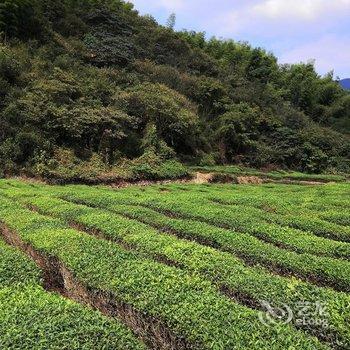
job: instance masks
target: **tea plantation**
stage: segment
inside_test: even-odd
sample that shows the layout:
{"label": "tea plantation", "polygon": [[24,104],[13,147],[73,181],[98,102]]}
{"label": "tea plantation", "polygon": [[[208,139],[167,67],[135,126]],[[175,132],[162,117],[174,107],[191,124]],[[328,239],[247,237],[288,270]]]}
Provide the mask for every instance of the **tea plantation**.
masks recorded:
{"label": "tea plantation", "polygon": [[332,183],[315,185],[269,184],[259,185],[207,184],[200,185],[178,183],[120,188],[78,185],[52,186],[37,182],[5,179],[0,181],[0,220],[2,237],[0,241],[0,349],[274,349],[350,349],[350,183]]}

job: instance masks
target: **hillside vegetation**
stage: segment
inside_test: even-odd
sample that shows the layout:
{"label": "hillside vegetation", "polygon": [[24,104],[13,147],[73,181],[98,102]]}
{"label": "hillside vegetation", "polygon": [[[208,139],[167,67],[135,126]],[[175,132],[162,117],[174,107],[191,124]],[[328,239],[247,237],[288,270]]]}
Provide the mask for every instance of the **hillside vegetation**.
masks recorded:
{"label": "hillside vegetation", "polygon": [[70,179],[100,175],[133,178],[167,178],[184,176],[188,172],[180,163],[196,165],[245,164],[250,166],[291,169],[308,172],[350,172],[350,94],[342,89],[333,79],[332,74],[322,77],[317,74],[312,64],[278,65],[276,56],[260,48],[254,48],[246,43],[214,39],[206,40],[204,34],[186,31],[176,32],[170,27],[159,26],[151,16],[140,16],[131,4],[116,0],[10,0],[1,0],[0,5],[0,174],[5,175],[24,173],[48,177]]}

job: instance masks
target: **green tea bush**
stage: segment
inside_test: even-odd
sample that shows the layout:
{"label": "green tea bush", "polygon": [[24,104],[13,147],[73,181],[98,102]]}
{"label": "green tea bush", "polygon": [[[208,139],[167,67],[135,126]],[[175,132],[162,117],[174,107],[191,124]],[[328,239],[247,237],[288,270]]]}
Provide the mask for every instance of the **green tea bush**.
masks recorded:
{"label": "green tea bush", "polygon": [[212,349],[214,345],[218,349],[230,349],[238,345],[242,349],[251,349],[264,347],[277,348],[295,346],[305,349],[326,348],[314,338],[292,328],[278,323],[267,328],[259,321],[257,312],[233,302],[222,296],[207,282],[198,276],[139,257],[134,253],[126,251],[115,244],[95,238],[74,230],[62,227],[60,222],[22,208],[17,204],[1,196],[0,201],[0,216],[9,228],[16,231],[24,241],[30,244],[36,249],[57,258],[72,271],[77,278],[91,289],[108,290],[118,300],[128,304],[139,311],[163,321],[178,335],[184,337],[197,349]]}
{"label": "green tea bush", "polygon": [[[316,256],[309,253],[298,253],[280,248],[246,233],[235,230],[230,230],[219,226],[232,223],[235,219],[223,215],[222,209],[213,210],[209,207],[205,208],[195,203],[181,202],[153,200],[148,197],[146,192],[141,198],[110,193],[106,198],[95,193],[81,194],[77,193],[65,195],[69,199],[78,200],[95,205],[103,204],[101,206],[127,204],[142,205],[163,213],[182,219],[178,221],[179,231],[190,237],[203,239],[211,245],[218,246],[222,249],[235,253],[249,261],[265,264],[268,268],[280,269],[286,273],[291,273],[303,278],[317,281],[341,290],[349,291],[349,262],[328,257]],[[346,256],[347,246],[330,241],[330,246],[340,246],[334,251],[338,254]],[[307,240],[308,236],[301,236],[304,241],[304,245],[308,246]],[[148,217],[158,217],[150,211]],[[284,233],[284,240],[289,238],[288,233]],[[301,247],[300,240],[294,241]],[[274,231],[270,231],[271,237],[275,235]],[[311,244],[309,250],[315,250]],[[165,220],[170,219],[160,215]],[[283,234],[283,228],[279,231]]]}
{"label": "green tea bush", "polygon": [[139,341],[135,339],[131,332],[117,320],[111,320],[99,313],[55,294],[47,292],[39,285],[42,283],[41,272],[33,262],[18,251],[10,247],[0,240],[0,345],[2,349],[75,349],[110,348],[123,350],[128,349],[133,350],[146,348]]}
{"label": "green tea bush", "polygon": [[[332,311],[327,317],[327,321],[330,326],[329,337],[342,344],[346,344],[350,336],[342,327],[348,316],[349,296],[344,293],[338,293],[326,288],[322,288],[291,278],[285,278],[274,275],[259,267],[248,267],[239,259],[227,253],[189,241],[179,239],[174,236],[162,233],[149,227],[158,227],[160,231],[174,230],[170,232],[176,233],[181,231],[176,231],[176,219],[167,219],[153,213],[148,209],[125,205],[110,205],[110,211],[105,211],[71,203],[58,199],[48,197],[35,190],[33,194],[39,197],[17,197],[23,202],[33,206],[42,212],[63,218],[68,222],[74,222],[89,230],[101,232],[108,239],[129,245],[147,256],[177,264],[186,270],[198,272],[222,289],[228,289],[231,293],[242,296],[244,302],[248,304],[264,300],[269,300],[275,304],[281,305],[285,302],[289,305],[296,305],[300,299],[311,301],[315,299],[326,303]],[[315,324],[302,327],[322,337],[324,329],[322,325]],[[142,222],[147,223],[151,226],[147,226]]]}

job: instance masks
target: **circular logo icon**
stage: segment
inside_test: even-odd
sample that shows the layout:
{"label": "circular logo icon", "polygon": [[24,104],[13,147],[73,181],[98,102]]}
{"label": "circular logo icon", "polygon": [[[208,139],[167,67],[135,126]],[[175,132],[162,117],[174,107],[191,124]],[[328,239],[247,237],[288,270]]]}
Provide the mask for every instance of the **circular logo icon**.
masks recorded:
{"label": "circular logo icon", "polygon": [[293,312],[291,308],[286,304],[282,304],[282,306],[280,307],[273,307],[269,302],[265,301],[260,301],[260,303],[264,311],[260,311],[259,314],[259,320],[264,324],[268,326],[271,325],[279,323],[286,324],[287,324],[291,322],[293,318]]}

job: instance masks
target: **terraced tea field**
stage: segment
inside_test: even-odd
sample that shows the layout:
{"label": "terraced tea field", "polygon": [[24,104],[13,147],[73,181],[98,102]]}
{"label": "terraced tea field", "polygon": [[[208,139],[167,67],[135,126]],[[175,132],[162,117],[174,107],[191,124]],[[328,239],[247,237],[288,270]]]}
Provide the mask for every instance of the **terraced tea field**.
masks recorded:
{"label": "terraced tea field", "polygon": [[0,220],[2,237],[0,241],[0,349],[289,349],[350,349],[350,183],[344,183],[309,186],[275,184],[257,185],[171,184],[142,187],[136,186],[120,189],[74,185],[60,187],[13,180],[0,180]]}

